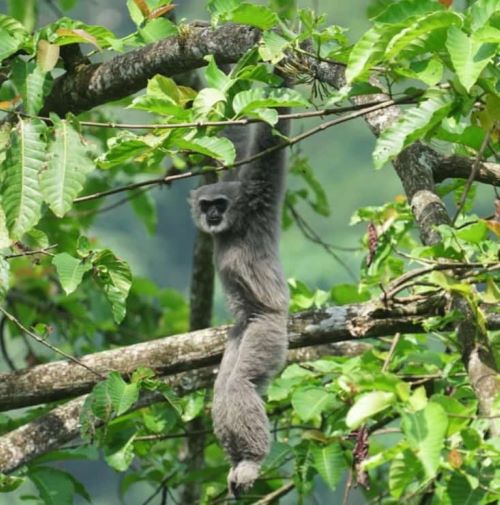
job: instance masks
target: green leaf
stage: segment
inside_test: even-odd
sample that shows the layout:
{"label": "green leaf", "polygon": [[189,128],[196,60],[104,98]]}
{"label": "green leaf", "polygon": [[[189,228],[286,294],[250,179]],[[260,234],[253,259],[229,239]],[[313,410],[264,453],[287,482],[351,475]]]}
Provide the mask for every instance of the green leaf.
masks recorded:
{"label": "green leaf", "polygon": [[204,58],[209,63],[205,69],[205,76],[207,84],[210,88],[214,88],[220,91],[224,94],[230,87],[235,81],[218,68],[213,55],[209,55]]}
{"label": "green leaf", "polygon": [[109,397],[111,401],[111,404],[117,416],[121,415],[131,408],[138,399],[139,393],[139,389],[137,384],[127,384],[118,372],[111,372],[106,380]]}
{"label": "green leaf", "polygon": [[313,463],[315,468],[328,486],[334,491],[342,475],[346,468],[345,459],[341,447],[339,443],[332,443],[325,447],[319,447],[317,446],[312,448]]}
{"label": "green leaf", "polygon": [[159,40],[178,35],[178,30],[177,26],[168,19],[161,17],[147,22],[145,26],[137,30],[145,44],[149,44]]}
{"label": "green leaf", "polygon": [[259,46],[259,53],[262,59],[265,61],[275,64],[282,60],[285,56],[285,49],[290,45],[289,41],[273,31],[265,31],[262,36],[262,42]]}
{"label": "green leaf", "polygon": [[29,470],[29,476],[38,490],[40,497],[45,505],[72,505],[75,488],[73,482],[73,478],[67,473],[54,468],[44,467],[35,467]]}
{"label": "green leaf", "polygon": [[0,14],[0,62],[14,53],[21,47],[28,34],[23,25],[13,18],[2,14]]}
{"label": "green leaf", "polygon": [[347,67],[345,73],[347,83],[351,83],[356,79],[364,77],[366,73],[370,70],[372,66],[382,60],[387,45],[394,36],[401,31],[402,25],[376,25],[364,34],[353,47],[349,55]]}
{"label": "green leaf", "polygon": [[38,4],[37,0],[25,0],[21,1],[15,0],[9,0],[9,14],[21,22],[29,33],[34,29],[36,23],[38,11]]}
{"label": "green leaf", "polygon": [[446,433],[448,425],[447,415],[442,406],[434,402],[429,402],[425,408],[413,414],[404,414],[402,421],[402,428],[411,447],[424,467],[425,473],[427,478],[433,478],[436,474],[439,466]]}
{"label": "green leaf", "polygon": [[387,162],[395,157],[407,146],[419,139],[425,136],[427,132],[440,123],[443,118],[447,116],[453,106],[452,95],[445,90],[430,90],[426,94],[423,101],[417,106],[406,110],[404,115],[392,125],[388,128],[384,130],[378,139],[373,154],[375,168],[379,169]]}
{"label": "green leaf", "polygon": [[222,104],[226,102],[227,98],[223,92],[214,88],[203,88],[197,95],[193,102],[193,110],[195,113],[197,118],[205,118],[218,112],[221,116],[223,111],[224,107],[217,108],[217,104]]}
{"label": "green leaf", "polygon": [[28,114],[35,115],[39,112],[43,105],[44,97],[49,91],[52,83],[52,78],[50,74],[43,71],[39,66],[27,61],[16,59],[12,64],[12,73],[11,78],[18,92],[22,97],[25,110]]}
{"label": "green leaf", "polygon": [[94,264],[98,271],[98,281],[112,307],[114,320],[118,324],[122,321],[126,313],[126,301],[132,281],[132,276],[128,264],[114,255],[112,251],[108,249],[99,252],[94,261]]}
{"label": "green leaf", "polygon": [[83,188],[87,174],[94,170],[94,164],[89,155],[88,149],[84,143],[82,137],[68,121],[56,119],[54,115],[54,137],[49,141],[48,154],[48,166],[40,173],[40,186],[45,200],[56,216],[61,217],[71,209],[73,201]]}
{"label": "green leaf", "polygon": [[5,213],[2,206],[0,206],[0,249],[5,248],[10,246],[12,241],[11,240],[9,236],[9,233],[7,225]]}
{"label": "green leaf", "polygon": [[102,169],[108,169],[125,162],[130,161],[155,147],[155,144],[159,143],[161,139],[157,137],[153,138],[150,136],[139,137],[129,132],[124,132],[108,141],[108,150],[96,159],[97,163]]}
{"label": "green leaf", "polygon": [[390,3],[388,7],[371,20],[378,23],[398,23],[403,22],[411,18],[435,11],[444,9],[441,5],[434,0],[405,0],[395,3]]}
{"label": "green leaf", "polygon": [[0,473],[0,493],[7,493],[11,492],[15,490],[26,480],[24,477],[20,477],[7,475]]}
{"label": "green leaf", "polygon": [[229,165],[234,162],[236,154],[234,146],[230,140],[224,137],[198,137],[190,140],[180,139],[176,140],[176,147],[184,150],[193,151],[217,160],[221,160],[224,164]]}
{"label": "green leaf", "polygon": [[318,416],[323,412],[331,408],[335,403],[335,396],[321,388],[306,388],[295,391],[292,397],[292,404],[299,417],[304,421],[308,421]]}
{"label": "green leaf", "polygon": [[242,3],[228,14],[227,19],[236,23],[251,25],[264,30],[268,30],[275,26],[278,22],[278,16],[270,8],[262,5],[257,5],[246,3]]}
{"label": "green leaf", "polygon": [[349,428],[355,429],[362,425],[369,418],[394,404],[396,400],[396,396],[392,393],[381,391],[372,391],[372,392],[362,395],[349,410],[346,417],[346,423]]}
{"label": "green leaf", "polygon": [[25,232],[29,231],[39,221],[41,214],[42,195],[39,186],[38,175],[46,159],[46,147],[42,137],[46,127],[41,121],[19,120],[11,136],[11,143],[8,149],[3,167],[5,177],[2,189],[2,202],[11,238],[18,241]]}
{"label": "green leaf", "polygon": [[308,101],[297,91],[283,88],[275,89],[254,88],[250,90],[240,92],[234,96],[232,105],[235,112],[238,116],[251,112],[257,109],[268,107],[298,107],[302,106],[306,107],[310,105]]}
{"label": "green leaf", "polygon": [[105,460],[111,467],[120,472],[124,472],[128,469],[134,458],[134,440],[136,435],[135,434],[130,438],[114,452],[110,452],[115,448],[106,448],[105,455]]}
{"label": "green leaf", "polygon": [[500,0],[478,0],[473,3],[469,9],[468,14],[471,19],[471,28],[473,32],[479,28],[485,25],[492,16],[496,14],[500,13]]}
{"label": "green leaf", "polygon": [[401,30],[391,39],[386,48],[385,53],[385,58],[391,60],[409,45],[420,44],[434,31],[440,29],[447,28],[451,26],[460,26],[462,22],[461,16],[452,11],[441,11],[434,12],[418,18],[407,27]]}
{"label": "green leaf", "polygon": [[350,284],[340,284],[332,287],[330,294],[332,300],[335,304],[340,305],[344,305],[354,303],[358,303],[366,301],[370,299],[370,295],[368,291],[360,290],[360,287],[358,285]]}
{"label": "green leaf", "polygon": [[474,34],[470,37],[465,33],[456,27],[451,27],[448,31],[446,46],[450,56],[453,66],[457,72],[457,76],[464,88],[469,92],[471,87],[475,84],[482,71],[491,60],[496,52],[497,48],[497,44],[483,43],[475,39]]}
{"label": "green leaf", "polygon": [[419,481],[423,471],[422,467],[419,461],[410,450],[405,450],[405,451],[395,456],[391,463],[389,471],[389,487],[391,495],[395,498],[400,498],[408,487],[412,484]]}
{"label": "green leaf", "polygon": [[66,294],[72,293],[78,286],[81,283],[84,273],[92,268],[91,262],[85,262],[72,256],[65,252],[54,256],[52,262],[56,267],[61,284]]}
{"label": "green leaf", "polygon": [[481,503],[481,500],[485,494],[485,490],[481,488],[477,487],[473,489],[470,484],[468,479],[463,475],[454,472],[448,483],[446,493],[450,501],[450,505],[475,505]]}
{"label": "green leaf", "polygon": [[136,193],[131,195],[130,202],[135,213],[141,220],[145,226],[148,232],[152,235],[156,234],[157,222],[157,215],[155,199],[147,192],[143,192],[141,193]]}

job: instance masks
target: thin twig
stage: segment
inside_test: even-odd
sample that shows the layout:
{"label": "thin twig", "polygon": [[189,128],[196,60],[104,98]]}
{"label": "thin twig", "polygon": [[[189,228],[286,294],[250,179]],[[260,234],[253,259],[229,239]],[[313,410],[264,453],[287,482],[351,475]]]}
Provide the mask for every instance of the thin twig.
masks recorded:
{"label": "thin twig", "polygon": [[342,505],[348,505],[350,492],[352,488],[353,482],[353,472],[351,469],[348,474],[346,485],[344,491],[343,499],[342,501]]}
{"label": "thin twig", "polygon": [[[208,121],[200,121],[177,123],[141,124],[133,123],[100,122],[88,121],[80,121],[79,124],[86,127],[107,128],[124,129],[130,130],[134,129],[153,130],[164,129],[197,128],[235,126],[246,126],[250,124],[263,122],[263,119],[257,118],[245,118],[241,119]],[[362,110],[368,107],[382,104],[386,101],[374,101],[368,103],[332,108],[327,108],[318,110],[284,114],[277,115],[278,119],[291,120],[313,118]],[[51,118],[43,116],[38,116],[16,111],[16,115],[31,119],[37,119],[45,122],[52,123]],[[408,104],[415,103],[416,96],[398,98],[395,103],[400,104]],[[11,113],[12,111],[0,108],[0,112]]]}
{"label": "thin twig", "polygon": [[2,312],[6,318],[12,322],[23,332],[41,344],[76,364],[86,369],[98,377],[103,380],[107,378],[97,371],[93,369],[76,358],[62,350],[58,348],[27,328],[12,314],[7,311],[0,305],[0,312]]}
{"label": "thin twig", "polygon": [[391,99],[346,115],[324,123],[301,134],[291,138],[285,141],[239,161],[230,164],[213,167],[203,170],[190,171],[147,180],[127,185],[109,190],[80,197],[75,199],[73,203],[80,203],[100,198],[125,191],[152,185],[168,184],[175,181],[189,178],[205,174],[209,172],[219,172],[234,168],[250,163],[277,151],[293,145],[317,133],[332,127],[381,109],[387,108],[401,102]]}
{"label": "thin twig", "polygon": [[390,361],[401,336],[400,332],[396,333],[393,339],[392,338],[391,346],[389,350],[389,352],[385,360],[381,371],[383,372],[387,371],[388,367],[389,367]]}
{"label": "thin twig", "polygon": [[404,289],[408,286],[409,281],[421,276],[425,275],[434,271],[458,270],[479,269],[488,269],[492,267],[495,268],[500,266],[500,263],[484,264],[486,263],[445,262],[447,263],[436,263],[429,266],[412,270],[402,275],[393,281],[385,291],[383,295],[384,299],[392,298],[396,294]]}
{"label": "thin twig", "polygon": [[287,206],[295,222],[305,237],[312,242],[318,244],[344,268],[353,281],[357,282],[358,279],[353,271],[333,249],[335,248],[341,250],[357,250],[348,248],[342,249],[324,242],[319,235],[301,215],[297,211],[294,206],[288,203]]}
{"label": "thin twig", "polygon": [[265,496],[261,499],[255,502],[254,501],[254,505],[268,505],[272,503],[289,493],[295,486],[294,482],[289,482],[281,487]]}
{"label": "thin twig", "polygon": [[24,251],[20,253],[17,253],[4,256],[4,259],[10,259],[27,256],[35,255],[40,254],[50,256],[54,256],[52,253],[48,252],[48,251],[57,247],[57,244],[53,244],[44,248],[36,250],[30,250]]}
{"label": "thin twig", "polygon": [[454,216],[452,220],[452,224],[454,225],[458,217],[462,211],[466,202],[468,194],[478,172],[484,152],[488,145],[490,139],[491,133],[491,129],[487,131],[479,150],[473,164],[470,175],[466,182],[458,205]]}
{"label": "thin twig", "polygon": [[168,475],[160,482],[160,483],[155,490],[142,504],[143,505],[148,505],[165,487],[168,482],[175,474],[176,473],[172,473]]}

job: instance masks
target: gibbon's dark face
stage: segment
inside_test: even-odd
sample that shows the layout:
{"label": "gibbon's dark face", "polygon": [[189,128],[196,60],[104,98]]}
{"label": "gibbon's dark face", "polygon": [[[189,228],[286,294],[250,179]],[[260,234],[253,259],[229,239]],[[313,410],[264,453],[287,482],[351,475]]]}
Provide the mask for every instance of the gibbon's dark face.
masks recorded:
{"label": "gibbon's dark face", "polygon": [[194,220],[198,227],[203,231],[212,234],[217,234],[228,230],[234,223],[234,216],[235,212],[234,205],[240,186],[239,182],[222,182],[205,186],[191,192],[190,202]]}

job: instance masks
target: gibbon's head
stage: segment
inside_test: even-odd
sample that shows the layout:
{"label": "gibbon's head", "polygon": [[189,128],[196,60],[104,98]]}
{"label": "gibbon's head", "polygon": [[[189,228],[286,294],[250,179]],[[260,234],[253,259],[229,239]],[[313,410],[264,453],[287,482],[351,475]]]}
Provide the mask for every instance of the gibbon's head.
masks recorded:
{"label": "gibbon's head", "polygon": [[192,191],[191,190],[189,201],[191,208],[193,218],[197,226],[206,233],[215,234],[226,232],[234,226],[237,214],[236,209],[236,205],[241,184],[240,182],[235,181],[231,182],[221,182],[204,186]]}

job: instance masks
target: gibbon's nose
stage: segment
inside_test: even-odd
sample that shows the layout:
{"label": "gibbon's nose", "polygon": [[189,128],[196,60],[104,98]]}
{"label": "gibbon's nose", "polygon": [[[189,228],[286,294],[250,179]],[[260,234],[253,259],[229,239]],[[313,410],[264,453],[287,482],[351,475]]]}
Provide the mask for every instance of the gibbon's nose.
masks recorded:
{"label": "gibbon's nose", "polygon": [[207,221],[209,225],[219,225],[222,220],[222,214],[214,207],[213,207],[208,210],[207,215]]}

